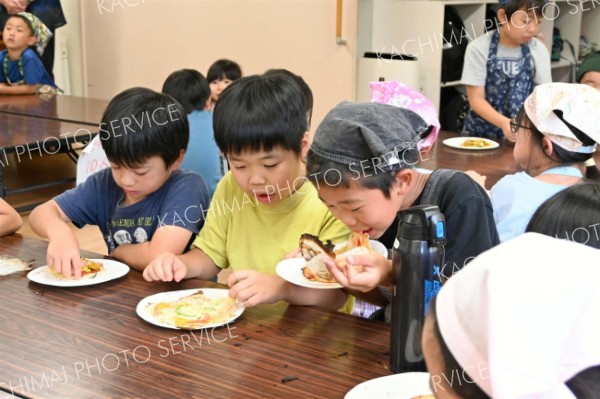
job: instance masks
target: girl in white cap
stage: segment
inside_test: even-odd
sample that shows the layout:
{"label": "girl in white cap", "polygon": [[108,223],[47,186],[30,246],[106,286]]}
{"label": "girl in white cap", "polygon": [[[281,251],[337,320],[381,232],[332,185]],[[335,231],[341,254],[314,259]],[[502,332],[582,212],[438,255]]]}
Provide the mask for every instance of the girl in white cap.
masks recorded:
{"label": "girl in white cap", "polygon": [[431,386],[437,398],[551,399],[588,399],[600,397],[600,286],[599,250],[587,246],[534,233],[528,233],[501,244],[482,254],[446,282],[430,307],[431,311],[425,322],[422,339],[423,351],[431,379]]}
{"label": "girl in white cap", "polygon": [[[513,151],[515,159],[525,171],[504,177],[493,186],[490,193],[494,211],[494,216],[501,242],[523,233],[533,213],[549,197],[569,186],[580,182],[585,178],[600,180],[600,175],[593,162],[593,154],[600,139],[600,92],[586,85],[559,83],[550,83],[537,86],[527,99],[517,117],[511,120],[511,128],[516,134],[517,140]],[[585,175],[581,171],[587,167]]]}

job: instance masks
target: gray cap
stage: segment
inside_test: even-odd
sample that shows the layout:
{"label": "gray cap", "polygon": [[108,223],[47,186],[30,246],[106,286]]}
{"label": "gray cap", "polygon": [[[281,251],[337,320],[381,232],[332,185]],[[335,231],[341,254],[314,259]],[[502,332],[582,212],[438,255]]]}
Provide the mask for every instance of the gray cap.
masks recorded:
{"label": "gray cap", "polygon": [[395,171],[412,165],[403,162],[403,152],[407,150],[416,151],[418,143],[431,127],[417,114],[409,110],[390,105],[372,102],[368,103],[362,103],[342,102],[332,109],[325,117],[317,129],[310,149],[317,155],[325,159],[347,165],[353,165],[372,158],[381,158]]}

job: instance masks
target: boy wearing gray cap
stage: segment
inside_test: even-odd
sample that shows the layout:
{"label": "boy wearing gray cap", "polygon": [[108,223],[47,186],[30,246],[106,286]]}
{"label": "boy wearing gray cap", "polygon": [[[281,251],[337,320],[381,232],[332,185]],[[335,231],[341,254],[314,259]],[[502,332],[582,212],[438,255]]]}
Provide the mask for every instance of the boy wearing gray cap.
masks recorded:
{"label": "boy wearing gray cap", "polygon": [[[418,142],[433,129],[417,114],[408,110],[384,104],[343,102],[330,111],[317,129],[307,157],[307,174],[317,189],[320,197],[334,215],[341,220],[353,231],[364,231],[391,249],[397,230],[397,212],[415,205],[426,204],[437,205],[446,218],[447,232],[444,273],[447,278],[472,258],[499,243],[498,235],[494,222],[492,207],[487,193],[468,176],[459,172],[440,169],[428,174],[413,169],[419,159]],[[342,271],[334,267],[330,269],[339,282],[351,291],[368,292],[380,285],[391,285],[391,261],[380,255],[370,254],[348,258],[348,265],[364,265],[360,273],[350,266]]]}

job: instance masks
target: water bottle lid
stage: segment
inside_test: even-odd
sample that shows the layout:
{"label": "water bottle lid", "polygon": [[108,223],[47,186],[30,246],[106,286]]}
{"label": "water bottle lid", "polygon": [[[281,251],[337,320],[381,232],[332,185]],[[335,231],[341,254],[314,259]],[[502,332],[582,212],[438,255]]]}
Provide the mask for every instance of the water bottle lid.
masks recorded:
{"label": "water bottle lid", "polygon": [[398,226],[397,239],[424,241],[428,241],[432,245],[439,245],[445,243],[446,235],[445,218],[437,206],[429,205],[419,205],[403,210],[398,213],[399,222]]}

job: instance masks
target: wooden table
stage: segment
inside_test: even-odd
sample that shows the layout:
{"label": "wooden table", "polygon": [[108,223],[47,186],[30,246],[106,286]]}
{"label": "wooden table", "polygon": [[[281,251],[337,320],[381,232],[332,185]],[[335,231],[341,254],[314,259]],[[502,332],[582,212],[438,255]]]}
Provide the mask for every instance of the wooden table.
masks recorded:
{"label": "wooden table", "polygon": [[50,119],[87,125],[98,127],[100,123],[102,115],[108,104],[107,100],[80,97],[76,96],[64,95],[49,96],[45,95],[23,95],[21,96],[0,96],[0,112],[27,116],[46,119]]}
{"label": "wooden table", "polygon": [[[72,146],[77,143],[84,144],[90,141],[98,132],[97,128],[89,125],[68,122],[51,119],[47,119],[7,113],[0,113],[0,196],[4,198],[9,195],[38,190],[42,188],[69,183],[75,181],[74,177],[67,179],[58,179],[40,184],[35,184],[15,189],[10,189],[5,186],[2,170],[12,164],[30,161],[32,158],[54,156],[58,154],[64,154],[68,156],[76,163],[78,154]],[[20,208],[20,211],[30,208],[36,204]]]}
{"label": "wooden table", "polygon": [[441,131],[433,150],[428,154],[423,157],[418,166],[423,168],[430,169],[444,168],[464,171],[473,170],[483,175],[487,176],[486,183],[486,188],[489,189],[501,178],[506,175],[515,173],[522,170],[513,157],[513,146],[502,143],[498,148],[489,150],[464,150],[451,148],[443,144],[443,140],[453,137],[457,137],[459,135],[453,132]]}
{"label": "wooden table", "polygon": [[[388,325],[339,313],[283,304],[263,305],[245,311],[240,318],[227,327],[191,332],[160,328],[144,322],[135,314],[135,307],[142,298],[158,292],[199,287],[212,287],[216,284],[197,280],[187,280],[181,284],[144,282],[139,272],[131,270],[124,278],[94,286],[67,289],[44,286],[28,281],[25,272],[0,278],[0,390],[29,398],[322,398],[341,398],[357,383],[388,374],[390,330]],[[46,241],[14,235],[0,239],[0,253],[35,259],[35,267],[45,264]],[[98,257],[85,252],[87,257]]]}

